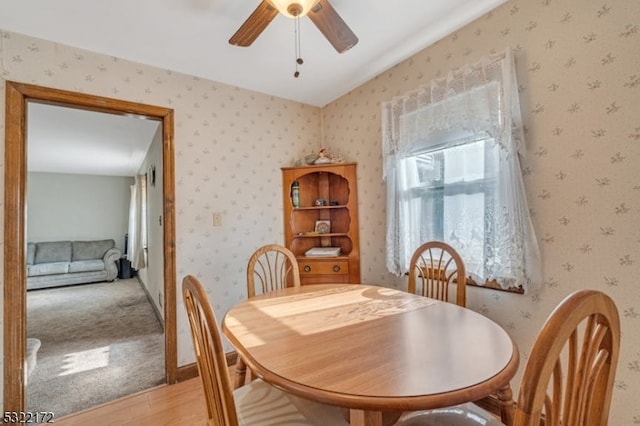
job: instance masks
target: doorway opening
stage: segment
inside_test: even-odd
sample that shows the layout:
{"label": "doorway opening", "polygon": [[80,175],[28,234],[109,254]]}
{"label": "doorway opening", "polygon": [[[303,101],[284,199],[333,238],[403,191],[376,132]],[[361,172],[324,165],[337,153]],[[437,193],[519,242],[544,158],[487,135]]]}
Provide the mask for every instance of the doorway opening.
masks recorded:
{"label": "doorway opening", "polygon": [[26,248],[25,216],[27,163],[26,128],[28,102],[44,103],[121,115],[132,115],[160,121],[162,126],[163,207],[163,250],[164,266],[163,270],[164,290],[163,302],[165,323],[165,369],[166,383],[173,384],[177,379],[175,253],[174,160],[173,138],[174,133],[173,110],[166,108],[7,81],[6,86],[5,184],[4,273],[4,411],[26,412],[25,371],[26,341]]}

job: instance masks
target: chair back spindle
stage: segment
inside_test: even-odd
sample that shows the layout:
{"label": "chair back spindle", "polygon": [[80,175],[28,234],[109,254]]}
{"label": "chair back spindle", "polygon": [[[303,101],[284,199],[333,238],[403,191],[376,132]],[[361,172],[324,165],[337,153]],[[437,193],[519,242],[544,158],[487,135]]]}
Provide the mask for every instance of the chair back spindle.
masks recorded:
{"label": "chair back spindle", "polygon": [[447,243],[436,241],[431,241],[422,245],[415,250],[410,262],[408,292],[449,302],[449,290],[455,283],[456,287],[455,303],[461,306],[466,306],[466,271],[464,263],[455,249]]}
{"label": "chair back spindle", "polygon": [[270,244],[257,249],[252,255],[249,260],[247,268],[247,283],[248,297],[252,297],[256,295],[270,292],[279,289],[291,286],[296,287],[300,286],[300,276],[297,261],[292,252],[285,247],[274,244]]}

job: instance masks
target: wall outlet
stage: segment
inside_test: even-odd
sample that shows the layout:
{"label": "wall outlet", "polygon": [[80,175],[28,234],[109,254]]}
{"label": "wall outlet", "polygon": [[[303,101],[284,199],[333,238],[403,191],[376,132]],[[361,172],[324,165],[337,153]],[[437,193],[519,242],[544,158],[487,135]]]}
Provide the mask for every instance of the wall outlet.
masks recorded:
{"label": "wall outlet", "polygon": [[213,226],[216,227],[222,226],[222,212],[213,212]]}

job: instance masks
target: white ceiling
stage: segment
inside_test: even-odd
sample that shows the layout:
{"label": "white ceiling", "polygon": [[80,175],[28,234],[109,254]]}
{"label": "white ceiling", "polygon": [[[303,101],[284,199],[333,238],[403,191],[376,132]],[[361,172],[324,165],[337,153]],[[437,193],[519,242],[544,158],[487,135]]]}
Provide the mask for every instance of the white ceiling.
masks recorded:
{"label": "white ceiling", "polygon": [[[331,4],[359,39],[358,45],[340,55],[306,16],[300,21],[301,56],[304,60],[299,78],[294,78],[295,62],[294,25],[291,19],[278,15],[250,47],[237,47],[228,44],[228,40],[259,4],[261,0],[60,0],[52,1],[30,0],[0,0],[0,29],[7,30],[198,77],[316,106],[322,107],[506,1],[505,0],[330,0]],[[140,150],[146,151],[150,140],[142,139],[143,147],[134,147],[131,135],[154,135],[147,122],[133,118],[91,113],[86,117],[76,117],[82,111],[40,106],[34,109],[29,130],[29,168],[82,174],[89,159],[104,160],[103,164],[91,166],[94,174],[133,175]],[[92,126],[108,126],[119,131],[106,131]],[[63,145],[75,140],[76,146]],[[39,129],[41,122],[49,127]],[[52,165],[50,159],[61,160]],[[81,159],[72,164],[67,160]],[[110,171],[111,164],[119,166]]]}
{"label": "white ceiling", "polygon": [[161,122],[129,116],[125,116],[29,102],[27,113],[27,155],[29,172],[43,172],[73,174],[124,176],[133,176],[137,174],[155,134],[159,129]]}
{"label": "white ceiling", "polygon": [[330,0],[331,5],[359,38],[359,43],[344,53],[338,54],[307,16],[301,20],[301,55],[304,60],[299,78],[293,78],[295,66],[294,21],[281,15],[277,16],[250,47],[229,46],[228,40],[259,4],[260,0],[88,0],[0,0],[0,28],[150,65],[220,82],[316,106],[323,106],[494,8],[507,0]]}

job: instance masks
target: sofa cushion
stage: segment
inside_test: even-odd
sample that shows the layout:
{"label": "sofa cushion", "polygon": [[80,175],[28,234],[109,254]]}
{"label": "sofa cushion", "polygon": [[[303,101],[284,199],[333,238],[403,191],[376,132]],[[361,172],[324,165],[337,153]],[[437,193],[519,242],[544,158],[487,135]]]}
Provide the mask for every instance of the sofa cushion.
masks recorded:
{"label": "sofa cushion", "polygon": [[103,240],[83,241],[73,241],[72,257],[72,261],[96,259],[102,259],[104,255],[107,251],[115,246],[115,241],[112,239],[107,239]]}
{"label": "sofa cushion", "polygon": [[34,264],[57,262],[67,262],[71,261],[71,241],[56,241],[54,242],[41,242],[36,244],[35,259]]}
{"label": "sofa cushion", "polygon": [[27,245],[27,259],[26,261],[27,265],[32,265],[35,261],[35,255],[36,247],[35,243],[31,242],[30,241]]}
{"label": "sofa cushion", "polygon": [[82,272],[101,271],[105,269],[105,265],[103,260],[99,259],[93,259],[89,260],[74,261],[69,264],[69,273]]}
{"label": "sofa cushion", "polygon": [[64,274],[69,272],[69,262],[51,262],[49,263],[45,263],[30,265],[27,268],[27,272],[28,276],[37,276],[59,274]]}

